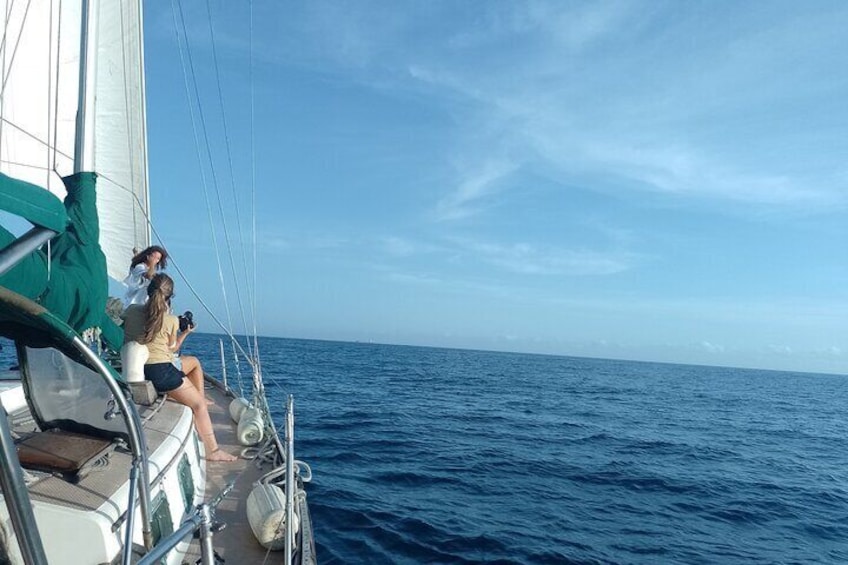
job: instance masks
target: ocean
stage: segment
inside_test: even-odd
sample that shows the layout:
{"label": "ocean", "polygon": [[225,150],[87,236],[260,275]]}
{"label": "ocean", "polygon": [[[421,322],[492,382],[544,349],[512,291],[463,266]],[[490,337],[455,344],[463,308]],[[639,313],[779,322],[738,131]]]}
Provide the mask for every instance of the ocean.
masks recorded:
{"label": "ocean", "polygon": [[[264,338],[259,342],[269,399],[281,423],[285,394],[295,395],[296,457],[309,463],[315,476],[308,491],[320,563],[527,563],[846,563],[848,554],[848,378],[842,376],[403,346]],[[220,370],[218,336],[192,335],[185,351],[200,355],[210,372]]]}
{"label": "ocean", "polygon": [[[310,464],[315,478],[307,487],[320,564],[514,563],[519,564],[663,564],[848,563],[848,377],[843,376],[373,344],[259,338],[267,391],[281,431],[286,394],[295,395],[296,457]],[[219,335],[195,334],[186,341],[184,352],[200,356],[208,372],[221,375]],[[236,366],[228,360],[229,384],[239,383]],[[9,346],[0,351],[0,363],[10,363],[14,351]],[[250,381],[246,365],[242,364],[244,386]]]}

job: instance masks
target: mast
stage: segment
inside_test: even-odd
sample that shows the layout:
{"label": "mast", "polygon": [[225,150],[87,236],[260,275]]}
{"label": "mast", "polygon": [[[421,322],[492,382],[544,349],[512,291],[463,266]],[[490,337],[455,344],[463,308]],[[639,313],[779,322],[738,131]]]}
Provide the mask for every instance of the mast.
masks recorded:
{"label": "mast", "polygon": [[[150,192],[147,185],[149,177],[148,164],[148,150],[146,124],[146,85],[144,69],[144,44],[143,40],[138,43],[140,67],[141,99],[141,109],[142,153],[143,151],[142,163],[144,183],[144,203],[144,210],[149,213],[150,207]],[[138,34],[140,38],[144,38],[143,13],[143,4],[142,0],[136,1],[136,8],[138,12],[138,25],[139,29]],[[152,229],[150,224],[146,223],[147,236],[146,241],[148,245],[152,240]]]}
{"label": "mast", "polygon": [[[74,173],[87,172],[95,172],[96,133],[95,126],[97,87],[98,30],[100,7],[100,0],[81,0],[81,28],[79,62],[79,83],[78,106],[76,121],[74,159]],[[137,485],[142,522],[142,535],[145,547],[149,550],[154,546],[151,525],[151,508],[149,484],[149,471],[146,450],[143,442],[132,444],[133,462],[130,493]],[[127,525],[126,542],[123,552],[124,563],[129,563],[132,553],[132,518]],[[130,500],[127,512],[134,513],[135,500]],[[145,168],[144,172],[146,177],[146,139],[144,145]],[[140,19],[141,9],[140,2],[136,2]],[[127,106],[125,112],[131,111]]]}
{"label": "mast", "polygon": [[96,75],[96,61],[93,56],[96,52],[97,8],[98,0],[81,0],[81,16],[79,94],[75,136],[74,173],[93,170],[94,142],[94,119],[95,115],[94,100],[94,87]]}

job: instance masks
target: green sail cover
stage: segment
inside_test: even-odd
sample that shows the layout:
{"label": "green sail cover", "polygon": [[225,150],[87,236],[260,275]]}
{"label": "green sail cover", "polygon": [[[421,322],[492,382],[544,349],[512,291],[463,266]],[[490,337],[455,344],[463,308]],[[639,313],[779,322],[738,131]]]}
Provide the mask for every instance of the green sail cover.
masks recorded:
{"label": "green sail cover", "polygon": [[[28,220],[36,226],[47,228],[59,233],[63,233],[69,221],[63,203],[53,194],[35,185],[0,174],[0,209]],[[47,280],[47,256],[43,253],[37,252],[29,255],[0,277],[0,284],[22,295],[32,298],[40,296],[46,288]],[[15,241],[16,237],[0,225],[0,248],[4,248]]]}
{"label": "green sail cover", "polygon": [[[27,256],[8,271],[0,276],[0,285],[22,295],[32,298],[40,296],[46,288],[47,280],[47,258],[44,253],[37,251]],[[0,225],[0,250],[15,241],[16,237]]]}
{"label": "green sail cover", "polygon": [[99,221],[96,208],[96,173],[77,173],[63,179],[67,192],[65,207],[70,223],[65,232],[54,239],[51,244],[52,268],[47,287],[39,302],[59,318],[64,320],[78,332],[93,327],[99,327],[104,316],[108,294],[108,281],[106,273],[106,260],[99,244]]}
{"label": "green sail cover", "polygon": [[0,172],[0,209],[4,210],[29,221],[37,226],[44,227],[60,233],[64,230],[68,223],[68,219],[64,205],[56,196],[42,188],[24,181],[12,178]]}
{"label": "green sail cover", "polygon": [[[93,327],[100,327],[107,342],[113,349],[118,350],[123,342],[123,331],[105,315],[108,294],[108,283],[105,257],[99,245],[99,222],[96,207],[96,174],[88,172],[75,174],[63,179],[67,192],[63,207],[67,220],[66,230],[51,241],[51,262],[48,274],[46,253],[41,250],[35,252],[0,278],[0,285],[37,301],[59,319],[65,322],[78,333]],[[14,240],[14,236],[0,227],[0,248]],[[0,319],[4,318],[4,312],[0,311]]]}

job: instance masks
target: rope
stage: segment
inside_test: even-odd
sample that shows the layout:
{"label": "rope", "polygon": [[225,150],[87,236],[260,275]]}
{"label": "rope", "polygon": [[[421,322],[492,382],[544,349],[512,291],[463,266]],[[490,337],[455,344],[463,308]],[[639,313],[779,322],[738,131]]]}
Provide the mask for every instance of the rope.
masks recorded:
{"label": "rope", "polygon": [[[248,348],[252,352],[247,353],[232,332],[232,323],[221,262],[221,256],[214,225],[214,220],[198,130],[198,117],[205,144],[206,153],[209,159],[209,166],[222,220],[234,281],[238,284],[238,278],[235,272],[235,264],[215,168],[213,163],[207,128],[199,93],[182,5],[178,0],[172,0],[172,11],[184,78],[184,84],[189,104],[190,114],[202,183],[217,261],[219,278],[222,288],[229,327],[225,327],[201,298],[189,281],[179,264],[172,259],[172,265],[186,284],[191,293],[230,339],[237,371],[237,383],[243,396],[243,381],[238,352],[244,355],[253,370],[254,405],[262,412],[267,428],[273,437],[278,438],[264,391],[258,354],[258,340],[254,331],[253,348],[248,337]],[[216,52],[214,46],[214,28],[211,22],[211,11],[207,3],[207,9],[210,19],[210,31],[213,43],[218,89],[219,101],[226,132],[226,120]],[[228,162],[233,191],[235,186],[228,132],[226,133]],[[255,163],[253,167],[254,237],[254,258],[255,251]],[[244,310],[240,293],[237,298],[242,312],[243,322],[247,330],[247,322],[244,318]],[[192,85],[198,112],[196,117],[191,101]],[[145,213],[148,223],[158,239],[162,240],[150,221],[149,216]],[[264,461],[268,456],[262,449],[257,454],[259,459]],[[251,298],[253,307],[255,329],[255,293]],[[182,41],[179,35],[182,27]],[[189,80],[189,70],[191,75],[191,84]],[[254,273],[254,285],[257,278]],[[177,14],[179,8],[179,19]]]}
{"label": "rope", "polygon": [[29,168],[34,169],[41,171],[46,171],[50,172],[54,169],[47,168],[43,166],[27,163],[16,161],[9,160],[5,159],[0,159],[0,163],[21,167]]}
{"label": "rope", "polygon": [[[14,4],[14,0],[6,4],[6,9],[4,12],[3,33],[2,40],[0,40],[0,57],[3,61],[0,61],[0,76],[4,76],[6,71],[6,61],[5,50],[6,40],[9,29],[9,21],[12,8]],[[4,122],[0,121],[0,155],[2,155],[3,127]],[[0,118],[6,106],[2,103],[2,96],[0,96]]]}
{"label": "rope", "polygon": [[259,358],[258,349],[257,306],[256,291],[258,287],[257,274],[257,240],[256,217],[256,177],[255,154],[255,87],[253,73],[253,39],[254,31],[253,8],[253,0],[250,0],[249,5],[250,22],[249,41],[249,73],[250,95],[250,142],[251,164],[251,189],[252,221],[253,281],[251,302],[253,325],[254,348],[257,362]]}
{"label": "rope", "polygon": [[57,29],[57,54],[56,77],[56,87],[54,101],[54,110],[53,114],[54,120],[54,135],[52,151],[53,170],[58,176],[57,156],[58,148],[58,113],[60,85],[60,76],[58,60],[59,58],[58,53],[61,48],[62,12],[62,0],[59,0],[59,15]]}
{"label": "rope", "polygon": [[[231,148],[222,91],[213,22],[211,9],[207,0],[206,5],[208,17],[212,52],[216,81],[219,106],[221,114],[227,160],[239,239],[243,241],[243,231],[241,223],[241,218],[235,186],[235,176],[232,163]],[[243,325],[246,333],[248,327],[239,287],[238,277],[235,268],[235,263],[226,226],[226,219],[219,194],[218,199],[222,221],[227,239],[227,245],[235,288]],[[248,275],[246,256],[242,242],[241,255],[245,279]],[[246,338],[248,349],[252,355],[250,340]],[[246,282],[250,296],[250,283],[249,278]]]}
{"label": "rope", "polygon": [[233,349],[233,354],[237,377],[236,380],[240,397],[245,397],[244,390],[243,381],[240,364],[239,357],[234,346]]}
{"label": "rope", "polygon": [[[47,110],[46,114],[47,118],[47,137],[50,138],[51,125],[53,125],[55,134],[56,125],[51,123],[50,115],[51,113],[51,103],[50,96],[52,93],[52,81],[53,77],[50,71],[52,66],[53,44],[53,0],[50,0],[49,7],[50,12],[49,23],[49,37],[47,55],[47,69],[48,83]],[[46,184],[49,192],[52,185],[50,184],[51,176],[48,171],[46,175]],[[46,170],[50,171],[50,160],[51,154],[48,149],[46,156],[47,164]],[[58,44],[57,46],[57,70],[58,68]]]}
{"label": "rope", "polygon": [[[12,55],[11,59],[9,62],[8,72],[3,77],[2,89],[0,89],[0,97],[2,97],[5,92],[6,85],[13,66],[14,62],[23,33],[22,32],[25,26],[31,4],[31,0],[28,0],[21,25],[21,31],[18,35]],[[2,47],[5,48],[5,36],[4,39],[4,43]]]}
{"label": "rope", "polygon": [[[47,171],[46,182],[48,191],[51,187],[51,180],[50,171],[57,172],[57,155],[61,155],[69,159],[74,158],[58,150],[58,131],[59,67],[58,62],[61,43],[62,13],[62,1],[58,2],[58,19],[53,18],[57,11],[54,7],[53,0],[51,0],[49,7],[50,14],[49,23],[49,39],[47,59],[48,77],[47,137],[50,138],[51,126],[53,135],[53,143],[44,140],[8,119],[4,116],[0,116],[0,139],[2,139],[2,125],[7,124],[39,143],[48,148],[47,167],[41,167],[28,163],[20,163],[8,160],[2,161],[8,164],[33,168],[40,170]],[[32,0],[28,0],[12,55],[7,66],[7,44],[9,37],[9,21],[14,10],[14,1],[8,4],[5,14],[3,37],[0,43],[0,52],[3,58],[2,69],[3,82],[0,98],[4,95],[28,16]],[[53,65],[54,47],[54,19],[56,23],[55,55],[56,57],[55,88],[50,69]],[[54,107],[50,108],[50,94],[53,94]],[[51,109],[53,119],[51,124]],[[52,166],[51,162],[51,154],[52,150]]]}
{"label": "rope", "polygon": [[[253,69],[254,64],[253,53],[254,21],[253,0],[249,0],[249,72],[250,94],[250,144],[251,166],[251,193],[252,243],[253,259],[252,264],[253,278],[252,293],[251,298],[251,309],[253,324],[253,337],[255,360],[255,373],[261,384],[263,376],[259,351],[258,337],[257,306],[258,270],[258,261],[257,254],[258,244],[257,240],[256,185],[255,120],[255,83]],[[269,412],[266,408],[269,421],[273,422]],[[264,383],[263,386],[263,397],[264,395]]]}
{"label": "rope", "polygon": [[209,198],[209,192],[206,180],[206,173],[203,167],[203,158],[200,148],[200,140],[197,133],[197,123],[194,113],[194,107],[191,103],[191,94],[185,62],[187,57],[192,79],[200,123],[206,143],[206,149],[209,156],[209,165],[213,183],[217,184],[217,179],[211,153],[209,151],[209,140],[206,134],[206,122],[203,116],[203,110],[198,92],[196,75],[194,71],[194,64],[191,57],[191,49],[188,42],[188,33],[185,26],[185,18],[183,14],[182,4],[177,0],[175,5],[179,7],[185,46],[185,53],[180,39],[177,15],[174,6],[174,0],[171,0],[171,5],[174,16],[174,28],[177,34],[177,44],[180,49],[180,62],[182,63],[183,79],[189,104],[189,113],[191,117],[191,124],[194,135],[194,139],[203,190],[203,195],[206,201],[206,209],[209,216],[209,222],[212,234],[212,242],[215,248],[215,258],[218,264],[218,277],[221,282],[221,292],[224,297],[224,302],[231,333],[232,331],[232,321],[226,286],[224,282],[224,272],[221,263],[221,254],[218,248],[218,239],[215,233],[214,220],[212,213],[212,205]]}
{"label": "rope", "polygon": [[[7,8],[4,15],[4,31],[2,39],[0,42],[0,52],[3,52],[5,55],[5,50],[6,42],[9,26],[9,22],[12,12],[14,8],[15,0],[13,0],[6,5]],[[3,66],[3,75],[5,75],[5,57],[4,55]]]}
{"label": "rope", "polygon": [[[251,366],[253,366],[254,362],[241,345],[230,330],[228,330],[217,316],[213,312],[205,301],[203,301],[178,264],[170,255],[169,262],[175,269],[185,283],[191,293],[206,312],[210,315],[213,320],[225,333],[230,339],[233,346],[237,348]],[[153,226],[149,223],[157,240],[164,244],[163,240]]]}
{"label": "rope", "polygon": [[[40,143],[46,147],[51,148],[51,144],[48,142],[43,140],[36,135],[26,130],[22,127],[18,125],[4,117],[0,117],[0,119],[2,122],[7,124],[36,141]],[[67,154],[61,151],[57,148],[53,147],[54,151],[60,155],[67,158],[72,160],[73,156]]]}
{"label": "rope", "polygon": [[[181,3],[178,0],[177,5],[180,11],[180,17],[185,45],[185,51],[188,61],[198,114],[206,150],[209,160],[209,166],[217,201],[229,257],[238,296],[239,307],[243,311],[240,294],[238,294],[238,280],[236,275],[229,232],[220,193],[218,179],[212,155],[204,113],[199,94],[200,90],[197,84],[197,76],[195,72]],[[208,189],[204,179],[204,192],[207,202],[207,208],[219,270],[219,275],[229,324],[232,329],[232,323],[221,262],[220,252],[215,234],[214,221],[208,194]],[[200,142],[197,135],[197,129],[194,119],[193,108],[189,102],[195,134],[195,141],[199,160],[201,160]],[[187,95],[191,100],[191,89],[189,88],[185,62],[181,50],[181,59],[186,87]],[[236,368],[237,380],[243,379],[238,363]]]}
{"label": "rope", "polygon": [[[246,359],[252,367],[254,362],[238,342],[232,332],[226,327],[202,298],[183,271],[180,267],[178,262],[173,256],[169,256],[169,262],[176,271],[180,278],[186,285],[191,295],[197,300],[200,305],[210,316],[215,323],[230,339],[233,344]],[[129,192],[131,196],[139,207],[142,215],[146,223],[150,228],[156,240],[166,247],[165,240],[157,230],[153,224],[148,212],[144,210],[138,197],[129,189],[105,176],[97,175],[110,181],[121,189]]]}
{"label": "rope", "polygon": [[[204,196],[207,206],[213,243],[215,250],[219,278],[229,325],[228,334],[232,336],[232,323],[221,262],[215,229],[210,199],[208,194],[208,190],[195,117],[193,107],[191,103],[191,94],[185,62],[187,57],[192,74],[194,78],[193,64],[181,5],[178,0],[172,0],[172,10],[175,28],[184,78],[184,83],[188,100],[198,159]],[[176,10],[177,5],[179,9],[185,43],[185,54],[180,39],[178,22]],[[196,80],[194,80],[195,92],[198,104],[198,112],[205,135],[205,123],[197,92]],[[214,180],[214,167],[212,163],[210,154],[210,166]],[[207,137],[207,151],[209,146]]]}
{"label": "rope", "polygon": [[[48,162],[46,167],[9,160],[0,161],[9,164],[24,166],[46,171],[52,170],[58,174],[58,161],[60,157],[70,160],[74,160],[72,156],[59,149],[58,144],[58,91],[60,75],[57,64],[55,78],[55,90],[53,118],[53,142],[47,141],[4,116],[0,115],[0,125],[6,124],[52,151],[52,164]],[[244,347],[240,344],[231,330],[232,323],[229,319],[230,329],[217,317],[207,303],[203,300],[180,267],[179,263],[172,259],[172,264],[191,293],[216,324],[230,339],[237,359],[239,354],[245,357],[252,369],[259,366],[254,359],[254,354],[246,352]],[[15,4],[13,0],[5,15],[3,36],[0,42],[0,53],[3,53],[3,65],[2,69],[3,83],[0,92],[0,98],[5,91],[22,35],[18,35],[11,58],[5,56],[6,48],[9,38],[9,21]],[[129,194],[144,220],[160,242],[164,240],[154,227],[148,214],[135,191],[107,175],[97,174],[101,179],[110,183]],[[57,30],[56,47],[58,51],[61,41],[61,30],[62,26],[61,13],[62,0],[59,0],[59,16],[56,22]],[[52,27],[54,23],[53,15],[55,11],[51,0],[51,26],[49,58],[53,57],[53,38]],[[211,208],[204,172],[201,166],[201,173],[207,201],[207,208],[212,219]],[[27,19],[32,0],[28,0],[22,23],[22,29]],[[222,290],[226,302],[226,292],[223,287],[223,270],[221,266],[219,256],[219,277],[222,282]],[[199,141],[192,108],[192,121],[195,132],[195,140],[199,147]],[[181,57],[185,73],[185,60],[178,34],[177,39],[181,49]],[[48,76],[49,80],[49,88],[54,84],[52,76]],[[52,272],[48,252],[48,273]],[[186,38],[186,49],[190,59],[190,51]],[[220,256],[216,241],[216,255]],[[230,318],[228,305],[226,317]],[[125,74],[125,89],[128,80]],[[183,30],[185,34],[185,23],[183,19]],[[122,31],[124,24],[122,11]],[[48,126],[48,139],[51,132]],[[189,91],[187,76],[186,87]],[[202,164],[202,157],[198,159]],[[213,241],[215,236],[213,228]],[[247,349],[252,349],[249,344]],[[176,23],[176,12],[174,15]]]}

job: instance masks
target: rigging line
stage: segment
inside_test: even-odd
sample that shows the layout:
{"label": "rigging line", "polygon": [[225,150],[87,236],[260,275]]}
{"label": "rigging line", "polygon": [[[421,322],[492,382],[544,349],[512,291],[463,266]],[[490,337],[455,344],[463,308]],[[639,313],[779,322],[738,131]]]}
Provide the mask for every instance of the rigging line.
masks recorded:
{"label": "rigging line", "polygon": [[[172,264],[184,282],[191,293],[213,320],[224,332],[229,337],[233,347],[238,349],[252,367],[253,361],[235,337],[230,329],[228,329],[201,297],[180,267],[178,262],[174,260]],[[211,208],[207,191],[205,174],[202,165],[202,159],[193,108],[189,103],[190,112],[195,138],[195,143],[198,154],[198,161],[201,166],[201,177],[207,204],[207,211],[211,214]],[[186,90],[190,101],[190,94],[185,62],[185,57],[179,35],[175,0],[172,0],[172,12],[174,20],[177,43],[179,48]],[[165,242],[153,225],[147,212],[143,213],[153,233],[160,242]],[[220,259],[213,227],[213,241],[215,241],[216,255],[219,265],[219,278],[222,278],[222,270],[220,266]],[[226,292],[222,283],[222,291],[224,295],[226,309],[230,326],[232,327],[228,304],[226,300]],[[137,196],[133,196],[137,201]]]}
{"label": "rigging line", "polygon": [[0,159],[0,163],[8,164],[9,165],[34,169],[41,171],[45,171],[52,172],[53,169],[39,165],[6,159]]}
{"label": "rigging line", "polygon": [[[50,70],[52,65],[53,39],[53,0],[49,1],[49,35],[47,61],[47,74],[48,78],[46,122],[47,120],[47,137],[50,138],[51,128],[51,121],[50,116],[51,106],[50,95],[52,91],[52,74]],[[49,171],[50,167],[50,160],[51,154],[49,148],[45,155],[47,163],[46,169]],[[51,185],[51,176],[49,172],[46,175],[46,180],[47,190],[50,191]],[[57,56],[57,68],[58,66],[58,54]],[[58,52],[58,44],[57,49]],[[54,134],[55,137],[55,129]]]}
{"label": "rigging line", "polygon": [[252,219],[253,283],[253,290],[251,306],[252,310],[254,343],[258,362],[258,347],[257,338],[258,334],[257,321],[257,300],[256,295],[258,294],[257,263],[256,197],[255,138],[255,91],[253,71],[253,47],[254,25],[253,0],[249,0],[250,21],[249,44],[249,73],[250,95],[250,133],[251,175],[251,215]]}
{"label": "rigging line", "polygon": [[[242,236],[238,200],[235,191],[235,184],[227,125],[220,79],[219,67],[215,45],[215,39],[211,11],[208,0],[206,4],[210,31],[213,60],[217,85],[217,90],[222,117],[226,151],[229,167],[230,179],[234,200],[234,204],[240,240]],[[235,290],[245,332],[247,332],[247,321],[245,317],[245,310],[242,300],[239,281],[235,267],[235,260],[233,254],[231,241],[217,179],[215,177],[214,185],[222,221],[232,274],[235,285]],[[207,151],[210,155],[211,162],[211,149],[209,149],[207,140]],[[250,341],[246,339],[250,351]],[[204,136],[206,131],[204,124]]]}
{"label": "rigging line", "polygon": [[[11,18],[15,5],[15,0],[13,0],[7,4],[5,12],[4,27],[2,42],[0,45],[0,54],[2,54],[2,73],[0,76],[6,76],[7,68],[8,51],[6,47]],[[5,110],[5,104],[3,104],[3,92],[0,92],[0,118]],[[0,121],[0,150],[2,150],[3,128],[3,121]],[[17,34],[21,35],[23,31],[23,21]],[[8,62],[9,72],[11,72],[11,62]]]}
{"label": "rigging line", "polygon": [[[7,36],[9,28],[9,21],[12,10],[14,6],[15,0],[13,0],[5,4],[4,17],[4,28],[3,33],[2,40],[0,40],[0,54],[5,54],[5,48]],[[5,55],[4,57],[4,64],[5,62]]]}
{"label": "rigging line", "polygon": [[[221,112],[223,130],[227,160],[230,178],[230,185],[232,191],[238,236],[241,243],[240,248],[243,269],[248,295],[248,301],[250,301],[251,291],[247,265],[246,255],[244,251],[244,233],[241,221],[241,213],[239,207],[235,184],[235,177],[233,167],[231,146],[226,116],[220,77],[220,67],[218,61],[212,13],[208,0],[206,5],[209,22],[211,45],[216,80],[219,105]],[[242,303],[235,263],[228,241],[228,248],[233,277],[236,282],[236,292],[245,333],[249,333],[247,321],[245,315],[245,309]],[[248,349],[251,349],[250,340],[247,339]]]}
{"label": "rigging line", "polygon": [[11,73],[14,62],[23,33],[32,0],[28,0],[21,25],[20,29],[11,58],[9,62],[8,73],[3,76],[2,89],[0,89],[0,98],[5,92],[6,84]]}
{"label": "rigging line", "polygon": [[[191,294],[219,327],[231,341],[252,367],[253,363],[247,353],[238,342],[230,329],[229,331],[208,305],[201,297],[184,272],[180,267],[178,261],[171,255],[169,255],[169,262],[177,272]],[[164,239],[155,227],[147,212],[142,209],[141,213],[145,219],[157,241],[167,248]],[[137,195],[133,195],[136,199],[138,201]]]}
{"label": "rigging line", "polygon": [[[0,42],[0,58],[3,58],[0,62],[0,76],[5,75],[6,61],[6,55],[5,50],[6,40],[9,29],[9,21],[12,7],[14,6],[14,0],[5,4],[2,40]],[[0,120],[0,156],[2,153],[3,141],[3,122]],[[0,95],[0,117],[5,109],[2,99],[2,95]]]}
{"label": "rigging line", "polygon": [[201,176],[204,195],[206,202],[213,242],[215,249],[219,278],[230,328],[232,332],[232,319],[227,298],[226,287],[214,223],[211,201],[209,197],[203,160],[197,125],[191,99],[191,88],[186,70],[185,58],[187,58],[192,76],[195,96],[198,106],[198,113],[201,127],[207,140],[206,146],[213,182],[217,184],[210,146],[205,135],[205,122],[199,98],[199,92],[196,80],[185,21],[180,0],[175,0],[180,12],[185,49],[183,53],[183,44],[179,42],[179,30],[175,10],[174,13],[175,29],[177,33],[186,93],[188,100],[190,113]]}
{"label": "rigging line", "polygon": [[[6,4],[6,8],[4,16],[5,17],[4,24],[4,31],[2,39],[0,42],[0,52],[3,52],[5,55],[5,49],[8,31],[9,23],[11,16],[16,0],[12,0],[12,1]],[[4,61],[5,63],[5,56]]]}
{"label": "rigging line", "polygon": [[[173,257],[169,255],[169,262],[177,272],[191,293],[202,307],[210,316],[213,320],[225,333],[232,343],[246,359],[252,368],[254,364],[251,358],[238,341],[232,331],[228,330],[217,316],[213,312],[206,302],[201,297]],[[149,224],[157,240],[164,244],[164,242],[153,225]]]}
{"label": "rigging line", "polygon": [[[174,267],[181,278],[188,288],[190,293],[194,296],[206,312],[211,316],[213,320],[235,344],[239,351],[245,358],[251,366],[254,366],[249,356],[237,341],[232,331],[227,329],[206,303],[200,296],[183,271],[180,269],[179,264],[174,257],[169,256],[169,261]],[[133,193],[130,194],[136,201],[140,209],[141,213],[156,239],[166,248],[165,241],[161,235],[156,229],[148,213],[144,209],[137,195]],[[112,181],[107,177],[98,174],[99,177],[105,178],[120,188],[124,190],[130,191],[121,185]]]}
{"label": "rigging line", "polygon": [[[34,140],[51,149],[51,144],[32,133],[8,119],[4,117],[0,116],[0,120],[4,123],[8,124],[14,128],[28,136]],[[67,154],[55,147],[52,148],[60,155],[67,158],[72,160],[73,156]]]}
{"label": "rigging line", "polygon": [[[139,208],[143,210],[143,206],[137,195],[133,191],[109,176],[101,173],[96,173],[98,178],[109,182],[116,187],[130,194]],[[46,171],[51,171],[56,173],[61,178],[63,177],[58,171],[41,166],[22,162],[5,159],[0,159],[0,163]],[[149,220],[147,216],[144,217]]]}
{"label": "rigging line", "polygon": [[15,6],[16,0],[12,0],[12,1],[6,4],[4,28],[4,32],[2,40],[0,43],[0,51],[5,53],[5,49],[10,19]]}
{"label": "rigging line", "polygon": [[183,50],[183,46],[180,39],[176,8],[179,6],[180,12],[182,18],[182,8],[178,0],[172,0],[172,10],[180,57],[189,109],[197,153],[203,190],[210,222],[210,226],[215,252],[225,309],[229,325],[229,330],[225,329],[228,334],[232,334],[232,319],[230,313],[220,257],[212,214],[211,203],[209,197],[200,145],[194,113],[194,109],[191,103],[191,95],[185,61],[187,55],[191,64],[190,51],[187,44],[188,39],[183,19],[183,32],[186,43],[186,55]]}
{"label": "rigging line", "polygon": [[[186,51],[194,89],[196,103],[198,107],[198,113],[207,153],[209,160],[210,173],[212,177],[212,184],[214,188],[221,217],[221,223],[234,277],[235,278],[235,271],[233,255],[232,256],[231,240],[227,226],[226,218],[219,188],[218,178],[213,161],[206,123],[199,94],[200,90],[197,83],[197,76],[194,69],[190,46],[181,3],[179,0],[177,4],[180,10],[183,32],[185,39]],[[240,309],[243,309],[237,279],[235,279],[236,286],[236,291]],[[210,225],[215,226],[210,212]],[[224,284],[222,279],[222,288]]]}
{"label": "rigging line", "polygon": [[[13,0],[7,4],[4,16],[4,28],[2,40],[0,43],[0,54],[2,54],[2,76],[5,76],[6,72],[6,58],[7,60],[6,46],[9,28],[9,22],[11,18],[12,11],[14,10],[15,0]],[[0,113],[4,109],[4,105],[0,104]],[[0,134],[2,133],[2,122],[0,122]],[[2,93],[0,93],[0,102],[2,102]],[[0,136],[0,140],[2,140],[2,136]]]}
{"label": "rigging line", "polygon": [[61,48],[62,14],[62,0],[59,0],[59,14],[57,26],[57,57],[55,87],[54,108],[54,136],[52,150],[53,171],[58,174],[57,156],[58,138],[58,119],[60,74],[59,69],[59,61]]}
{"label": "rigging line", "polygon": [[237,351],[234,346],[232,350],[237,373],[237,377],[236,380],[239,393],[239,397],[246,398],[244,391],[243,378],[241,374],[241,370],[239,358]]}

